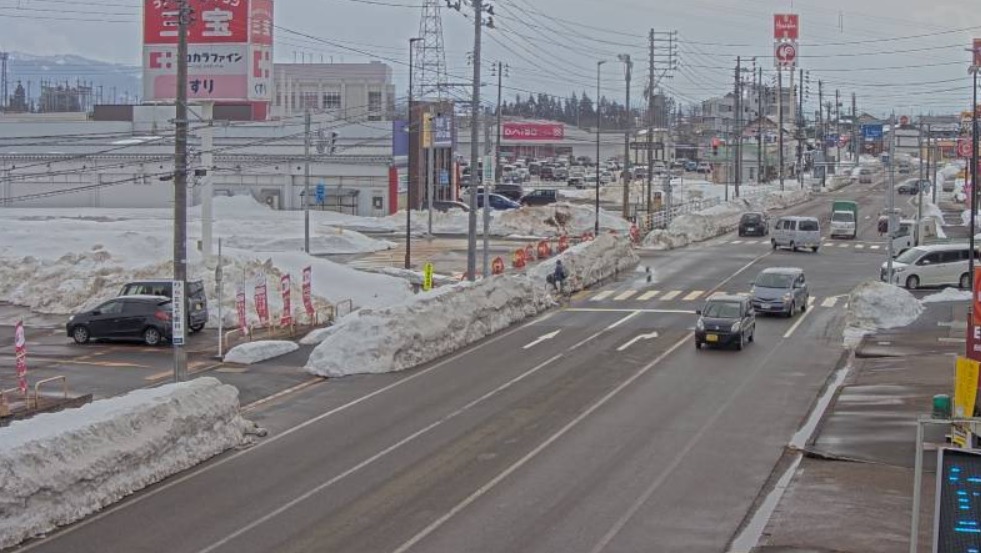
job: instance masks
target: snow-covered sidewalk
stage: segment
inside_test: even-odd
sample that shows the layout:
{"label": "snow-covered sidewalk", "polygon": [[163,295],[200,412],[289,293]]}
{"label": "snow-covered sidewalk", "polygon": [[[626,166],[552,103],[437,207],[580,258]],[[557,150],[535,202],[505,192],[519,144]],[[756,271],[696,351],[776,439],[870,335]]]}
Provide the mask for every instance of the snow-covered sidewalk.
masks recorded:
{"label": "snow-covered sidewalk", "polygon": [[922,303],[906,290],[896,286],[876,281],[869,281],[859,285],[849,294],[844,341],[846,347],[856,347],[863,336],[877,330],[904,327],[915,321],[924,310]]}

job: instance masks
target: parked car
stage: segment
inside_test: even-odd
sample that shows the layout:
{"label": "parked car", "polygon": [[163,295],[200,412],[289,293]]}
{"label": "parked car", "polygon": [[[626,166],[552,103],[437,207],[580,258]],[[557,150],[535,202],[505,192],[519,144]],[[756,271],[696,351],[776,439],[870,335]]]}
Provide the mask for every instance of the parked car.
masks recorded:
{"label": "parked car", "polygon": [[571,187],[575,187],[576,188],[581,189],[585,188],[585,180],[581,177],[570,177],[567,181],[567,185]]}
{"label": "parked car", "polygon": [[748,297],[729,295],[717,295],[711,297],[705,304],[701,310],[695,311],[699,317],[696,323],[695,340],[696,349],[701,349],[703,344],[722,346],[734,344],[737,350],[742,350],[747,343],[754,341],[756,324],[755,312]]}
{"label": "parked car", "polygon": [[557,167],[553,169],[553,181],[565,181],[570,178],[569,170],[564,167]]}
{"label": "parked car", "polygon": [[550,166],[542,166],[539,172],[539,176],[542,181],[549,181],[554,180],[554,168]]}
{"label": "parked car", "polygon": [[457,201],[433,201],[433,210],[443,213],[446,213],[451,211],[458,210],[465,212],[469,212],[469,206],[465,203]]}
{"label": "parked car", "polygon": [[614,181],[613,174],[609,171],[602,171],[600,174],[600,184],[608,184]]}
{"label": "parked car", "polygon": [[942,184],[941,191],[948,192],[955,192],[956,182],[952,179],[946,179]]}
{"label": "parked car", "polygon": [[519,204],[526,206],[539,206],[552,204],[558,202],[558,193],[556,189],[538,189],[522,197]]}
{"label": "parked car", "polygon": [[710,174],[712,171],[712,167],[710,163],[706,162],[699,162],[697,165],[696,172],[702,174]]}
{"label": "parked car", "polygon": [[169,298],[158,295],[150,296],[138,295],[113,298],[94,308],[71,316],[66,324],[67,335],[80,345],[93,340],[139,340],[150,346],[155,346],[171,338],[172,322],[172,306]]}
{"label": "parked car", "polygon": [[513,201],[519,201],[524,195],[524,189],[519,183],[502,183],[494,186],[493,189],[493,193],[503,196]]}
{"label": "parked car", "polygon": [[871,184],[873,180],[873,172],[871,168],[861,168],[859,172],[859,184]]}
{"label": "parked car", "polygon": [[[200,280],[186,282],[185,291],[187,310],[187,327],[192,332],[198,332],[204,328],[208,320],[208,306],[204,283]],[[155,280],[136,281],[125,284],[117,296],[135,296],[139,295],[164,297],[169,299],[173,297],[172,280],[159,279]]]}
{"label": "parked car", "polygon": [[694,172],[698,169],[698,165],[695,161],[691,160],[687,160],[686,162],[685,160],[684,167],[685,171],[690,172]]}
{"label": "parked car", "polygon": [[[520,204],[506,197],[499,194],[489,194],[488,201],[489,205],[492,210],[506,210],[517,209],[521,207]],[[477,196],[477,204],[478,208],[483,208],[484,203],[483,194]]]}
{"label": "parked car", "polygon": [[654,175],[661,175],[667,172],[668,169],[663,161],[655,161],[652,165],[653,169],[652,170]]}
{"label": "parked car", "polygon": [[[972,285],[969,271],[970,247],[968,243],[948,243],[913,247],[896,257],[893,262],[893,283],[913,290],[927,286],[955,285],[968,290]],[[888,262],[883,262],[880,271],[880,279],[884,282],[888,281]],[[977,249],[974,258],[978,259]]]}
{"label": "parked car", "polygon": [[765,214],[760,212],[747,212],[741,216],[738,227],[738,236],[766,236],[769,232],[769,226]]}
{"label": "parked car", "polygon": [[760,273],[754,281],[751,293],[751,300],[754,310],[760,313],[779,313],[787,317],[792,317],[798,311],[804,312],[808,309],[809,293],[803,269],[797,268],[767,268]]}
{"label": "parked car", "polygon": [[818,219],[811,217],[788,216],[778,219],[772,230],[771,244],[773,249],[787,247],[794,251],[803,248],[809,248],[816,254],[821,246],[821,231]]}

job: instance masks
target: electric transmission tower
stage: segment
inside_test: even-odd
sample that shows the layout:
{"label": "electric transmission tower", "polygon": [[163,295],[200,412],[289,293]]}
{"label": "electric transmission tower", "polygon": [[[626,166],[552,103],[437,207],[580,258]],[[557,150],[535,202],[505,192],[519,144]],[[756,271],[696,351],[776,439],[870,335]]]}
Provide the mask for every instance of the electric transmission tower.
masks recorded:
{"label": "electric transmission tower", "polygon": [[441,99],[446,95],[447,79],[447,70],[443,38],[443,31],[440,10],[440,0],[423,0],[423,7],[418,36],[421,40],[416,43],[415,57],[417,65],[413,94],[414,98],[424,100]]}

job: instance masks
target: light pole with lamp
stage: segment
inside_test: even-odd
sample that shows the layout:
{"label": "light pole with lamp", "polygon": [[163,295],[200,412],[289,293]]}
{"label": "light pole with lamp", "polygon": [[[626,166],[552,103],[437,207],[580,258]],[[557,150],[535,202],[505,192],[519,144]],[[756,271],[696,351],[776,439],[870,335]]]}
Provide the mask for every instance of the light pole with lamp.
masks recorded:
{"label": "light pole with lamp", "polygon": [[596,167],[595,182],[595,220],[594,231],[598,237],[600,230],[600,138],[601,116],[600,100],[601,88],[601,68],[605,61],[597,61],[597,83],[596,106],[597,121],[596,132],[596,158],[595,163]]}
{"label": "light pole with lamp", "polygon": [[629,217],[630,194],[633,180],[631,176],[630,159],[630,142],[632,133],[633,123],[630,106],[630,91],[633,63],[629,54],[619,54],[618,59],[625,65],[626,95],[626,121],[624,159],[622,171],[622,176],[624,183],[624,188],[622,196],[622,215],[625,219]]}
{"label": "light pole with lamp", "polygon": [[415,43],[423,39],[418,37],[409,39],[409,83],[408,106],[408,131],[409,135],[408,164],[409,171],[407,181],[406,208],[406,232],[405,236],[406,244],[404,263],[404,269],[411,269],[411,224],[413,176],[413,166],[412,162],[414,158],[411,138],[413,130],[414,93],[413,88],[414,50]]}

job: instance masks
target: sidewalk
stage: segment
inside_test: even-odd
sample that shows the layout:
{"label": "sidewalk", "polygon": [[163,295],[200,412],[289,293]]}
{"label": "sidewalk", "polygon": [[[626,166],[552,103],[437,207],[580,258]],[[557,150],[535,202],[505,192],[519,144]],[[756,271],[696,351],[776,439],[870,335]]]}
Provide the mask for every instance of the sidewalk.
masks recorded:
{"label": "sidewalk", "polygon": [[[811,442],[806,445],[805,456],[771,518],[755,551],[762,553],[893,553],[907,550],[909,544],[916,417],[931,411],[933,394],[953,392],[954,356],[963,352],[964,327],[950,322],[964,320],[967,306],[961,303],[930,304],[927,311],[912,326],[867,337],[855,352],[852,369]],[[925,454],[920,537],[920,551],[931,551],[935,462],[929,451]],[[927,433],[927,442],[944,442],[943,427]]]}

